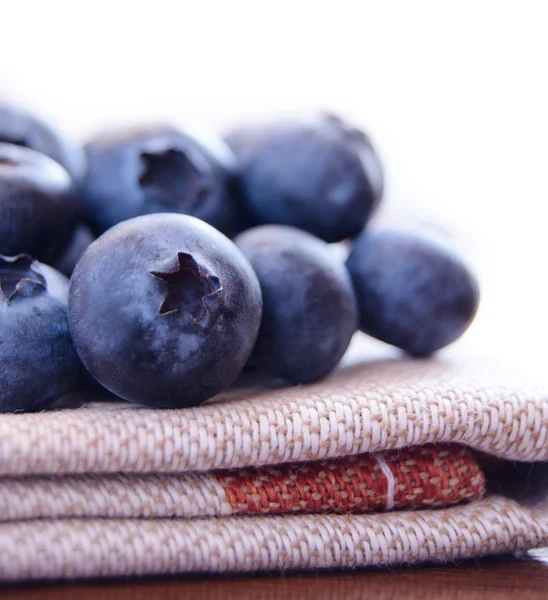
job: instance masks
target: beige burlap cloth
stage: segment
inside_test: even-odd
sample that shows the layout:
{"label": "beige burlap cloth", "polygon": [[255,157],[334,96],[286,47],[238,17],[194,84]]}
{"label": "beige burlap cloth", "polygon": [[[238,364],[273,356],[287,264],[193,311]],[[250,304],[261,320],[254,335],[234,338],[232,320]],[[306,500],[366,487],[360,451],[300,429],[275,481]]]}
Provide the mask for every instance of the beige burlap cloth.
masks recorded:
{"label": "beige burlap cloth", "polygon": [[[548,460],[548,392],[513,371],[484,362],[437,359],[429,361],[354,359],[324,382],[302,387],[234,390],[200,408],[181,410],[156,410],[119,403],[92,403],[81,408],[20,415],[0,415],[0,580],[67,578],[194,572],[213,572],[350,567],[440,561],[525,550],[548,545],[548,510],[541,495],[529,496],[526,487],[516,496],[485,484],[471,457],[477,452],[509,461],[540,463]],[[267,476],[253,474],[258,466],[268,466]],[[329,484],[314,488],[318,480]]]}

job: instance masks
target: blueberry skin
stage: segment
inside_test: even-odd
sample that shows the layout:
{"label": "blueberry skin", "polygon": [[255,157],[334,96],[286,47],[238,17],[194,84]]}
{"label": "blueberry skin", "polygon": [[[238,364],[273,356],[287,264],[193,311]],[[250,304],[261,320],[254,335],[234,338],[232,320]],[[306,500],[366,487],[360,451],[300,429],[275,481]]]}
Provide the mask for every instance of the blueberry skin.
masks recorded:
{"label": "blueberry skin", "polygon": [[441,244],[411,232],[396,230],[365,231],[356,239],[346,264],[352,278],[360,313],[360,328],[366,333],[378,339],[402,349],[412,356],[425,357],[453,342],[462,335],[474,319],[479,303],[479,287],[474,276],[457,256]]}
{"label": "blueberry skin", "polygon": [[381,201],[384,185],[382,166],[369,138],[362,132],[348,126],[340,119],[332,115],[321,114],[312,118],[245,127],[234,130],[224,138],[237,157],[240,183],[249,212],[260,223],[290,225],[309,232],[328,242],[335,242],[358,235]]}
{"label": "blueberry skin", "polygon": [[52,297],[58,299],[66,308],[68,304],[69,280],[66,276],[53,267],[37,261],[33,261],[33,271],[43,276],[46,281],[47,291]]}
{"label": "blueberry skin", "polygon": [[0,412],[36,411],[46,408],[61,395],[70,391],[78,385],[81,374],[81,364],[74,349],[69,331],[66,310],[66,293],[68,289],[68,280],[50,267],[40,264],[26,254],[13,257],[0,256]]}
{"label": "blueberry skin", "polygon": [[11,255],[27,253],[47,263],[53,262],[62,254],[70,240],[81,214],[81,204],[73,183],[69,175],[59,164],[45,155],[29,149],[9,144],[0,144],[0,254]]}
{"label": "blueberry skin", "polygon": [[141,215],[155,213],[178,213],[191,215],[206,221],[230,237],[246,225],[239,222],[244,216],[238,200],[234,173],[235,159],[226,145],[220,140],[204,140],[189,132],[180,130],[168,125],[151,125],[117,131],[97,137],[86,145],[88,161],[88,170],[83,186],[89,223],[95,234],[99,235],[117,223]]}
{"label": "blueberry skin", "polygon": [[46,155],[62,165],[76,182],[80,181],[85,170],[85,155],[82,148],[72,144],[55,129],[41,118],[24,109],[4,101],[0,101],[0,142],[9,143],[29,148]]}
{"label": "blueberry skin", "polygon": [[288,226],[266,225],[248,230],[236,238],[235,242],[254,268],[260,283],[263,297],[263,317],[256,345],[249,364],[274,376],[297,384],[315,381],[324,377],[334,369],[345,352],[356,329],[358,320],[357,308],[351,282],[343,262],[336,259],[330,247],[323,241],[307,233]]}
{"label": "blueberry skin", "polygon": [[129,401],[163,408],[195,406],[213,396],[234,382],[249,358],[259,329],[262,304],[259,284],[251,266],[230,240],[206,223],[189,216],[164,213],[138,217],[116,225],[91,244],[77,265],[71,279],[69,295],[69,323],[76,349],[89,372],[110,391]]}

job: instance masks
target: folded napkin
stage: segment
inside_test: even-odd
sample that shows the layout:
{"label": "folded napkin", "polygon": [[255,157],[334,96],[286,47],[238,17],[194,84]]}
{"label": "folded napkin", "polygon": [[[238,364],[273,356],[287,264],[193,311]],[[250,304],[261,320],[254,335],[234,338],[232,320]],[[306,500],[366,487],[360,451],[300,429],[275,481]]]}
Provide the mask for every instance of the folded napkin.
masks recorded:
{"label": "folded napkin", "polygon": [[235,389],[196,409],[157,410],[121,403],[90,403],[76,409],[63,409],[35,414],[0,415],[0,580],[71,578],[193,572],[213,572],[350,567],[440,561],[527,550],[548,544],[548,513],[544,461],[548,461],[548,391],[509,369],[484,362],[442,358],[420,361],[401,359],[374,360],[358,357],[350,361],[325,381],[310,386]]}

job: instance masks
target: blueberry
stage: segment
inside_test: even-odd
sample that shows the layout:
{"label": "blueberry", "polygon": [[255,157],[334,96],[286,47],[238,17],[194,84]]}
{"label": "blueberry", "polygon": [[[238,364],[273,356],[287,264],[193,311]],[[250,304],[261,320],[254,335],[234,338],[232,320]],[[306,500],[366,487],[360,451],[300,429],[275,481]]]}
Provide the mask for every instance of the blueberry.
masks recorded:
{"label": "blueberry", "polygon": [[45,155],[29,149],[9,144],[0,144],[0,254],[11,255],[27,253],[47,263],[52,262],[61,255],[71,238],[79,218],[81,210],[79,199],[69,174],[56,162]]}
{"label": "blueberry", "polygon": [[85,156],[82,149],[73,145],[52,127],[39,117],[27,111],[9,103],[0,101],[0,142],[9,143],[29,148],[44,154],[61,164],[75,181],[79,181],[85,169]]}
{"label": "blueberry", "polygon": [[190,133],[166,126],[150,126],[118,131],[98,137],[87,144],[88,170],[83,189],[86,200],[89,221],[95,233],[100,234],[121,221],[141,215],[162,212],[188,214],[206,221],[227,235],[232,235],[241,229],[239,205],[235,191],[234,158],[227,146],[220,140],[206,141]]}
{"label": "blueberry", "polygon": [[309,232],[328,242],[335,242],[359,234],[381,200],[384,185],[381,164],[367,136],[361,131],[351,128],[334,116],[322,114],[314,118],[287,121],[236,129],[225,138],[238,160],[238,171],[244,199],[251,214],[258,222],[291,225]]}
{"label": "blueberry", "polygon": [[427,356],[451,343],[463,334],[471,323],[477,311],[479,300],[479,291],[476,279],[460,259],[442,244],[414,233],[397,230],[364,231],[356,240],[347,262],[347,266],[353,281],[360,313],[360,328],[369,335],[402,349],[413,356]]}
{"label": "blueberry", "polygon": [[252,350],[260,323],[262,303],[259,284],[251,266],[230,240],[209,225],[191,216],[165,213],[138,217],[116,225],[91,244],[77,265],[71,279],[69,298],[69,322],[76,349],[89,372],[110,391],[127,400],[158,407],[183,407],[196,405],[215,395],[233,382],[244,367]]}
{"label": "blueberry", "polygon": [[69,391],[78,384],[81,371],[81,364],[74,349],[69,332],[66,310],[66,295],[69,281],[50,267],[40,264],[26,254],[12,257],[0,256],[0,412],[33,411],[45,408],[61,395]]}
{"label": "blueberry", "polygon": [[256,345],[249,364],[274,376],[296,383],[316,381],[330,373],[342,357],[357,327],[357,309],[350,279],[342,261],[337,260],[328,244],[309,234],[288,226],[264,225],[247,231],[235,238],[235,243],[249,260],[258,277],[263,297],[263,317]]}
{"label": "blueberry", "polygon": [[66,308],[68,304],[69,283],[69,279],[58,270],[48,265],[33,260],[32,270],[39,275],[43,276],[46,281],[48,293],[54,298],[58,299]]}

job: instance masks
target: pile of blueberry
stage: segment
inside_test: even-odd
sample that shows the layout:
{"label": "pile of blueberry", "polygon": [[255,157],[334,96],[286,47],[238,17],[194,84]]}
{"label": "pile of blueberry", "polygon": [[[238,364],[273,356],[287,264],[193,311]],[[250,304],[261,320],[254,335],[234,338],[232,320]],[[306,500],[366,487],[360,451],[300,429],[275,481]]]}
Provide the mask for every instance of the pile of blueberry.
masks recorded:
{"label": "pile of blueberry", "polygon": [[[156,407],[196,406],[234,383],[244,369],[254,369],[294,384],[311,382],[327,376],[339,362],[357,328],[416,357],[425,357],[456,340],[474,319],[479,298],[476,280],[460,259],[443,245],[408,231],[365,228],[383,197],[383,168],[368,137],[331,114],[235,129],[223,140],[206,140],[192,132],[169,126],[150,126],[104,134],[77,148],[41,119],[8,103],[0,103],[0,412],[41,410],[51,405],[59,396],[94,381],[123,399]],[[342,240],[349,250],[346,265],[338,252]]]}

